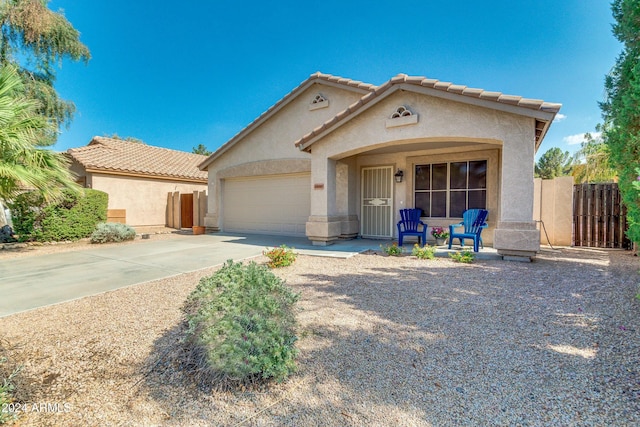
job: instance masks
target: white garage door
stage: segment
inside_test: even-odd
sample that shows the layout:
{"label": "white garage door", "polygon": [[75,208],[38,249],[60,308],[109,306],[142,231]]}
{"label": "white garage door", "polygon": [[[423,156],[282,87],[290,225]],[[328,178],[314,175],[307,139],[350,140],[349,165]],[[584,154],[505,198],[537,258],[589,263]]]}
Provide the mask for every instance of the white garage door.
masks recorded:
{"label": "white garage door", "polygon": [[293,174],[285,175],[226,179],[224,183],[223,198],[223,231],[304,236],[305,232],[305,226],[310,214],[310,174]]}

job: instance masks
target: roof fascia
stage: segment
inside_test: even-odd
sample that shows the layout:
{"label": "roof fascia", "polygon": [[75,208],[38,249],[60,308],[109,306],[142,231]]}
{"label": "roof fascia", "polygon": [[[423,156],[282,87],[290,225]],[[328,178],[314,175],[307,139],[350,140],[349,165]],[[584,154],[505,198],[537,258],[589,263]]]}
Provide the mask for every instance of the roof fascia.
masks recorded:
{"label": "roof fascia", "polygon": [[247,126],[220,147],[206,159],[198,165],[199,169],[204,171],[212,163],[223,154],[273,116],[298,97],[309,88],[316,84],[349,90],[363,95],[369,93],[369,90],[323,79],[314,74],[304,82],[290,92],[278,101]]}
{"label": "roof fascia", "polygon": [[298,146],[299,150],[304,151],[310,151],[308,148],[320,139],[331,133],[358,115],[363,113],[401,88],[398,86],[393,85],[378,96],[372,97],[373,98],[364,104],[361,100],[339,113],[332,119],[336,122],[329,126],[321,132],[303,144]]}
{"label": "roof fascia", "polygon": [[359,102],[351,106],[339,113],[332,120],[335,122],[321,132],[313,137],[308,141],[298,146],[301,151],[309,151],[311,145],[332,132],[353,118],[394,93],[398,91],[409,91],[426,95],[477,106],[536,119],[547,123],[538,142],[536,148],[540,145],[551,123],[556,116],[557,112],[538,110],[516,105],[508,104],[488,99],[478,98],[471,96],[443,91],[438,89],[431,88],[408,83],[397,83],[391,85],[372,99],[365,103]]}
{"label": "roof fascia", "polygon": [[177,181],[204,184],[208,183],[208,179],[200,179],[180,177],[169,175],[148,174],[129,172],[111,170],[107,169],[91,168],[85,168],[85,173],[97,173],[107,175],[115,175],[129,177],[133,177],[153,179],[157,179]]}
{"label": "roof fascia", "polygon": [[404,90],[411,91],[456,102],[464,103],[468,104],[518,115],[530,117],[542,120],[551,120],[555,117],[556,113],[542,110],[529,108],[513,104],[508,104],[503,102],[455,93],[413,84],[402,83],[398,85]]}

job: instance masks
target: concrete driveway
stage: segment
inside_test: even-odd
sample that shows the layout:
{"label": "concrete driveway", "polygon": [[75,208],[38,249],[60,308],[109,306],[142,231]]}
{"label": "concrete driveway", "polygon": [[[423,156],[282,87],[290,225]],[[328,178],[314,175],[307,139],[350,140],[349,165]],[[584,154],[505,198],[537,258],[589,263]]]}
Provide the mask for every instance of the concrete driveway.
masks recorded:
{"label": "concrete driveway", "polygon": [[[367,250],[380,250],[380,244],[389,242],[365,239],[340,240],[327,247],[313,246],[307,238],[264,235],[244,235],[217,233],[202,235],[181,235],[161,240],[143,240],[130,245],[120,245],[114,244],[90,249],[12,259],[0,260],[0,317],[6,316],[40,307],[72,300],[113,290],[131,285],[169,277],[219,265],[231,259],[236,261],[260,255],[264,249],[286,244],[300,254],[330,257],[348,257]],[[492,248],[485,248],[476,257],[484,259],[501,259]],[[446,256],[449,251],[440,248],[438,255]],[[412,243],[407,242],[404,249],[410,252]]]}
{"label": "concrete driveway", "polygon": [[196,236],[190,235],[176,236],[166,240],[148,240],[129,245],[107,245],[103,247],[54,254],[38,255],[14,259],[0,260],[0,317],[36,308],[97,294],[135,284],[182,274],[222,264],[229,259],[239,260],[260,255],[265,248],[286,244],[302,254],[330,256],[350,256],[372,247],[377,248],[380,242],[360,240],[345,241],[323,248],[313,247],[307,238],[251,235],[210,234]]}

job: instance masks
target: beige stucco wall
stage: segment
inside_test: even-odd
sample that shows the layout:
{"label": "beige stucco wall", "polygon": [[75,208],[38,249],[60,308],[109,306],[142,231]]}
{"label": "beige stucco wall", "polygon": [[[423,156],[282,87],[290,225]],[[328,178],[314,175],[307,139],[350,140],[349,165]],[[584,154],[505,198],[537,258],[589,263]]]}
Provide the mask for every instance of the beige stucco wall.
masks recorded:
{"label": "beige stucco wall", "polygon": [[[551,180],[536,178],[534,184],[535,184],[534,211],[534,219],[538,221],[543,221],[551,245],[570,246],[573,240],[572,236],[573,222],[573,177],[567,177],[559,177]],[[541,228],[541,244],[548,244],[547,237]]]}
{"label": "beige stucco wall", "polygon": [[167,196],[169,192],[191,193],[195,191],[202,191],[208,189],[205,183],[200,184],[185,182],[144,178],[96,173],[90,173],[91,179],[91,188],[106,192],[109,196],[108,209],[126,209],[126,216],[127,224],[134,226],[163,226],[166,222]]}
{"label": "beige stucco wall", "polygon": [[[207,214],[205,220],[206,226],[215,229],[221,226],[222,187],[224,178],[307,172],[311,171],[311,157],[308,153],[298,150],[292,142],[334,116],[361,97],[361,93],[330,85],[315,83],[305,90],[285,105],[266,121],[225,152],[208,167],[209,182],[208,189],[209,197]],[[317,94],[322,94],[328,101],[328,107],[313,109],[308,108]]]}
{"label": "beige stucco wall", "polygon": [[86,173],[84,167],[74,160],[70,160],[69,169],[74,176],[76,181],[83,186],[91,188],[91,175]]}

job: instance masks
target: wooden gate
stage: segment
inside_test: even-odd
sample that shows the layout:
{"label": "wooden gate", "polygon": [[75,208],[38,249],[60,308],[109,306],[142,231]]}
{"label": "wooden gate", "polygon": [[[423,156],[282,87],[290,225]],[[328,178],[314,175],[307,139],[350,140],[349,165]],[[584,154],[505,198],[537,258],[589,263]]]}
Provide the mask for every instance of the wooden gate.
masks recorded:
{"label": "wooden gate", "polygon": [[573,246],[579,246],[609,248],[620,248],[629,249],[631,245],[625,234],[627,229],[626,218],[626,209],[622,204],[617,182],[607,184],[580,184],[574,185],[573,198],[574,203],[573,210]]}
{"label": "wooden gate", "polygon": [[191,228],[193,225],[193,194],[189,193],[184,194],[180,194],[180,198],[181,224],[180,223],[181,228]]}

